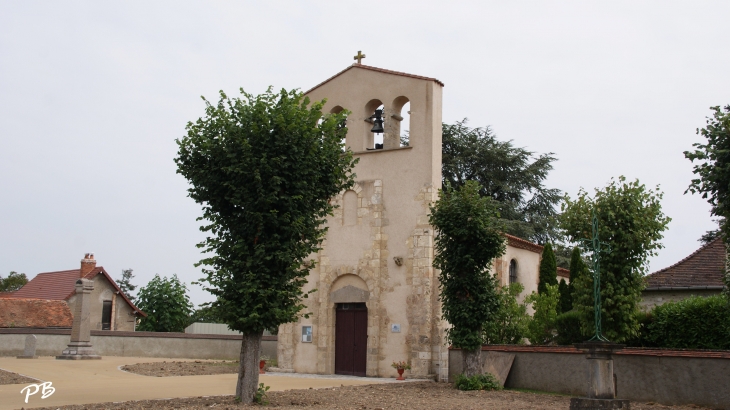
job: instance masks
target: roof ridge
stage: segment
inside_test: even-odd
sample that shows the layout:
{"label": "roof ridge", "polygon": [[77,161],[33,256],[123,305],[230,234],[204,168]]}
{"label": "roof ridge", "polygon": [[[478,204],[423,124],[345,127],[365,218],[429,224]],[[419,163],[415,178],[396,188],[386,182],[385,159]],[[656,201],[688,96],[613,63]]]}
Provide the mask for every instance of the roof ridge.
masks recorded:
{"label": "roof ridge", "polygon": [[304,93],[305,95],[309,93],[334,79],[335,78],[341,75],[345,72],[353,68],[360,68],[373,71],[402,76],[429,81],[433,81],[442,86],[445,86],[443,82],[435,78],[423,76],[397,71],[385,69],[380,68],[356,63],[355,63],[342,70],[336,74],[321,82],[308,90]]}
{"label": "roof ridge", "polygon": [[677,266],[687,261],[702,251],[706,249],[715,244],[716,241],[722,240],[722,236],[718,236],[718,237],[706,244],[702,246],[692,253],[681,260],[667,267],[654,272],[645,276],[648,278],[654,275],[664,272]]}

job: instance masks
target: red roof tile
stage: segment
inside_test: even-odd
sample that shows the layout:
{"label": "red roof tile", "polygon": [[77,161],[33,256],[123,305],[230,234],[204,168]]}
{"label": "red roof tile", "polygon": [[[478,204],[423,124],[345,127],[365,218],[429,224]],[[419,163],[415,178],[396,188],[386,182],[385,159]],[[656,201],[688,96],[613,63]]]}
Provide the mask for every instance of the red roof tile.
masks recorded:
{"label": "red roof tile", "polygon": [[568,278],[570,278],[570,273],[569,269],[564,268],[560,267],[557,267],[557,276]]}
{"label": "red roof tile", "polygon": [[[80,274],[80,269],[42,273],[39,274],[11,296],[13,298],[24,298],[54,300],[66,300],[75,290],[75,283]],[[98,268],[91,272],[98,273]]]}
{"label": "red roof tile", "polygon": [[544,247],[526,240],[509,234],[503,233],[503,237],[504,235],[508,240],[508,245],[513,247],[527,250],[538,253],[542,253]]}
{"label": "red roof tile", "polygon": [[725,245],[722,238],[718,238],[671,266],[646,276],[647,290],[658,290],[670,288],[700,288],[704,287],[719,288],[723,287],[723,273],[725,265],[726,253]]}
{"label": "red roof tile", "polygon": [[0,300],[0,328],[19,327],[35,327],[39,328],[54,327],[61,327],[68,328],[72,327],[73,319],[70,309],[65,301],[59,300],[26,299],[14,298],[4,298]]}
{"label": "red roof tile", "polygon": [[445,84],[437,79],[423,76],[394,71],[355,63],[338,73],[313,87],[309,90],[303,94],[307,94],[339,76],[345,72],[353,68],[359,68],[383,73],[407,77],[429,81],[433,81],[442,86],[442,88]]}
{"label": "red roof tile", "polygon": [[[4,297],[9,298],[21,298],[55,300],[68,300],[75,292],[75,282],[79,279],[80,269],[69,270],[43,273],[39,274],[20,289],[12,294]],[[147,316],[133,304],[106,271],[103,267],[96,267],[84,277],[90,280],[100,274],[104,275],[109,282],[119,293],[125,301],[131,306],[133,310],[143,316]]]}

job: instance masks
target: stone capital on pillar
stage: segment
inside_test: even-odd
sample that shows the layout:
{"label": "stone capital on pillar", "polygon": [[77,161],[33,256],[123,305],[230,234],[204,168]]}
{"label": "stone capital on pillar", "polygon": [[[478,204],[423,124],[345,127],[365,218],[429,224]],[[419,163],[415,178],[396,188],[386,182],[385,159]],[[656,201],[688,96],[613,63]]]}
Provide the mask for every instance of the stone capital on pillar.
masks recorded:
{"label": "stone capital on pillar", "polygon": [[95,352],[90,341],[90,295],[94,288],[93,281],[81,278],[76,281],[76,293],[75,312],[73,322],[70,342],[67,348],[63,351],[62,355],[56,356],[57,359],[76,360],[102,359]]}

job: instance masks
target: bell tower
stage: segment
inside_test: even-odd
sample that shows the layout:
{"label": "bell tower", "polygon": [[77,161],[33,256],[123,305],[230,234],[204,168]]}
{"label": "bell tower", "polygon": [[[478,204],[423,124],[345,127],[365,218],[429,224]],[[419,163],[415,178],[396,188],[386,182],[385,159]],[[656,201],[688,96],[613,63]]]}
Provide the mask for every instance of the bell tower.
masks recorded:
{"label": "bell tower", "polygon": [[[438,279],[433,267],[433,228],[428,224],[429,206],[434,201],[441,186],[442,100],[443,83],[437,79],[378,68],[361,64],[364,55],[359,52],[355,63],[304,93],[313,101],[325,100],[324,114],[348,110],[346,146],[360,160],[355,167],[356,185],[332,199],[338,207],[327,221],[328,231],[323,250],[312,256],[317,265],[311,272],[305,291],[317,288],[316,292],[305,299],[310,317],[279,328],[279,367],[300,372],[328,374],[340,372],[352,361],[363,360],[367,376],[389,377],[395,373],[390,364],[394,361],[410,361],[410,375],[424,377],[445,374],[448,351],[445,345],[438,298]],[[406,114],[410,114],[409,140],[407,145],[401,143],[401,124]],[[356,308],[364,318],[349,324],[343,311]],[[313,336],[310,344],[301,337],[304,327],[310,327]],[[354,326],[352,343],[344,326]],[[376,139],[382,136],[382,145],[376,146]],[[402,111],[409,104],[409,113]]]}

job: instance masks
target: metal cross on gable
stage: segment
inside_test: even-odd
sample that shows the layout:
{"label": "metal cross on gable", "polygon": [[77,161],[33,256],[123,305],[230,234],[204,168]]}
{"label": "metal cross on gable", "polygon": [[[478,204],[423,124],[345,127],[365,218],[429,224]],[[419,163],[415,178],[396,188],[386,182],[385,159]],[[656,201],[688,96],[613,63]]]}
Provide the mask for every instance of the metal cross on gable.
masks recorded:
{"label": "metal cross on gable", "polygon": [[594,313],[595,335],[588,341],[599,341],[608,342],[609,340],[602,334],[601,313],[600,277],[600,253],[604,250],[601,246],[605,246],[605,252],[610,253],[611,249],[609,244],[599,240],[598,231],[598,220],[594,209],[592,212],[592,239],[583,239],[583,247],[592,253],[593,275]]}
{"label": "metal cross on gable", "polygon": [[367,56],[363,54],[362,54],[360,50],[359,50],[356,56],[354,56],[354,60],[357,60],[357,63],[360,64],[361,64],[361,60]]}

